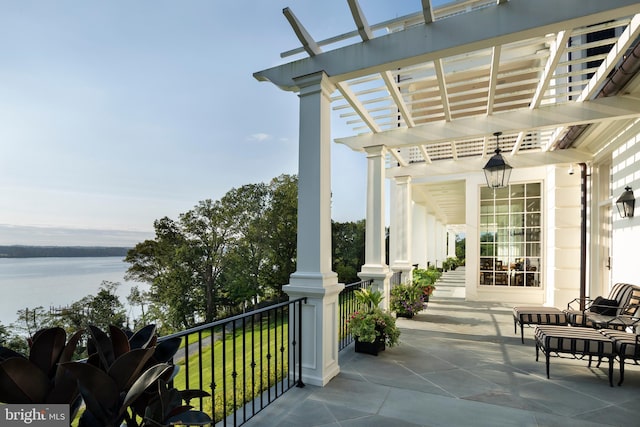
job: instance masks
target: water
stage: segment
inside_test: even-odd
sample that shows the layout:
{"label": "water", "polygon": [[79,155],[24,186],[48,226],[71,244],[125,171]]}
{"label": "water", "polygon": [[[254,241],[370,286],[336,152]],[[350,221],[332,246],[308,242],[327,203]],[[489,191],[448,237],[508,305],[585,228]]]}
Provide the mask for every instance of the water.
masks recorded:
{"label": "water", "polygon": [[83,257],[81,258],[0,258],[0,324],[7,326],[17,321],[17,311],[41,306],[48,311],[50,307],[66,306],[88,295],[96,295],[103,281],[108,281],[120,283],[116,293],[127,311],[128,317],[139,316],[139,308],[129,306],[126,298],[133,286],[137,286],[142,290],[148,290],[148,285],[124,280],[125,272],[129,265],[119,257]]}

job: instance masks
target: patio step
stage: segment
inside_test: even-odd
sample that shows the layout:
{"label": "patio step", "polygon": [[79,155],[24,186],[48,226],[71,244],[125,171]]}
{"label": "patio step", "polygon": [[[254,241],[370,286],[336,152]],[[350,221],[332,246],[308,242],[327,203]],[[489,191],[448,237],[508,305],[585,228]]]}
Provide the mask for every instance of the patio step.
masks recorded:
{"label": "patio step", "polygon": [[458,298],[465,299],[465,271],[464,267],[458,267],[456,270],[444,272],[440,278],[436,283],[436,289],[431,298]]}

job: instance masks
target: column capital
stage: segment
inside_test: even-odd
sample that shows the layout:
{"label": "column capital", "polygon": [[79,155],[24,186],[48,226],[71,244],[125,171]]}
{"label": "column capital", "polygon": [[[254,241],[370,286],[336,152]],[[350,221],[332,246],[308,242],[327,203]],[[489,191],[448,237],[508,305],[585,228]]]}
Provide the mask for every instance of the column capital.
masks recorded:
{"label": "column capital", "polygon": [[376,146],[370,146],[364,147],[364,151],[365,150],[367,154],[367,158],[382,156],[386,156],[387,150],[386,146],[382,145],[378,145]]}
{"label": "column capital", "polygon": [[393,177],[393,180],[398,184],[407,184],[411,183],[412,179],[413,178],[409,175],[404,175],[406,176],[397,176]]}
{"label": "column capital", "polygon": [[300,88],[299,95],[304,96],[322,91],[325,96],[329,97],[335,89],[335,87],[328,78],[327,74],[323,70],[315,73],[294,78],[296,85]]}

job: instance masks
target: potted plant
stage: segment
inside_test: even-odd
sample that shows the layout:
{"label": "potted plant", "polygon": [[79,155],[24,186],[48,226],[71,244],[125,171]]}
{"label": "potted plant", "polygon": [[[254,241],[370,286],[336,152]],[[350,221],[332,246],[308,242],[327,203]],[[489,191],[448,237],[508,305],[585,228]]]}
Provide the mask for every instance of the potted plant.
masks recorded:
{"label": "potted plant", "polygon": [[356,298],[359,304],[359,309],[351,314],[348,324],[348,330],[355,339],[355,351],[375,355],[384,350],[387,346],[392,347],[398,344],[399,340],[400,332],[395,323],[395,319],[387,312],[378,307],[383,298],[381,293],[376,290],[366,289],[356,290]]}
{"label": "potted plant", "polygon": [[411,318],[426,307],[425,300],[429,298],[427,293],[431,288],[418,285],[414,283],[410,283],[408,284],[400,284],[395,286],[391,289],[390,310],[396,313],[397,317]]}
{"label": "potted plant", "polygon": [[422,269],[415,268],[412,273],[412,284],[420,288],[424,296],[423,300],[425,303],[429,301],[429,297],[431,296],[433,292],[436,288],[435,283],[440,277],[443,274],[434,268]]}

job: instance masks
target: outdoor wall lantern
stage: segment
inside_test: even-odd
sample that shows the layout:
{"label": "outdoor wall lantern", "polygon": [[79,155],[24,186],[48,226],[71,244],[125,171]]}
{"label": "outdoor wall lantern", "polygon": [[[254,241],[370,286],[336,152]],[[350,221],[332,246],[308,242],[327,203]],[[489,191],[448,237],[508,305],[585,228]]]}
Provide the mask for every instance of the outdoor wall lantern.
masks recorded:
{"label": "outdoor wall lantern", "polygon": [[496,132],[493,134],[496,138],[496,148],[495,153],[489,160],[483,168],[485,175],[488,187],[493,188],[499,188],[508,186],[509,181],[512,168],[509,164],[507,164],[500,153],[501,151],[499,147],[499,137],[503,132]]}
{"label": "outdoor wall lantern", "polygon": [[634,215],[635,199],[634,194],[630,186],[626,186],[625,190],[617,200],[616,203],[617,208],[622,219],[623,218],[632,218]]}

